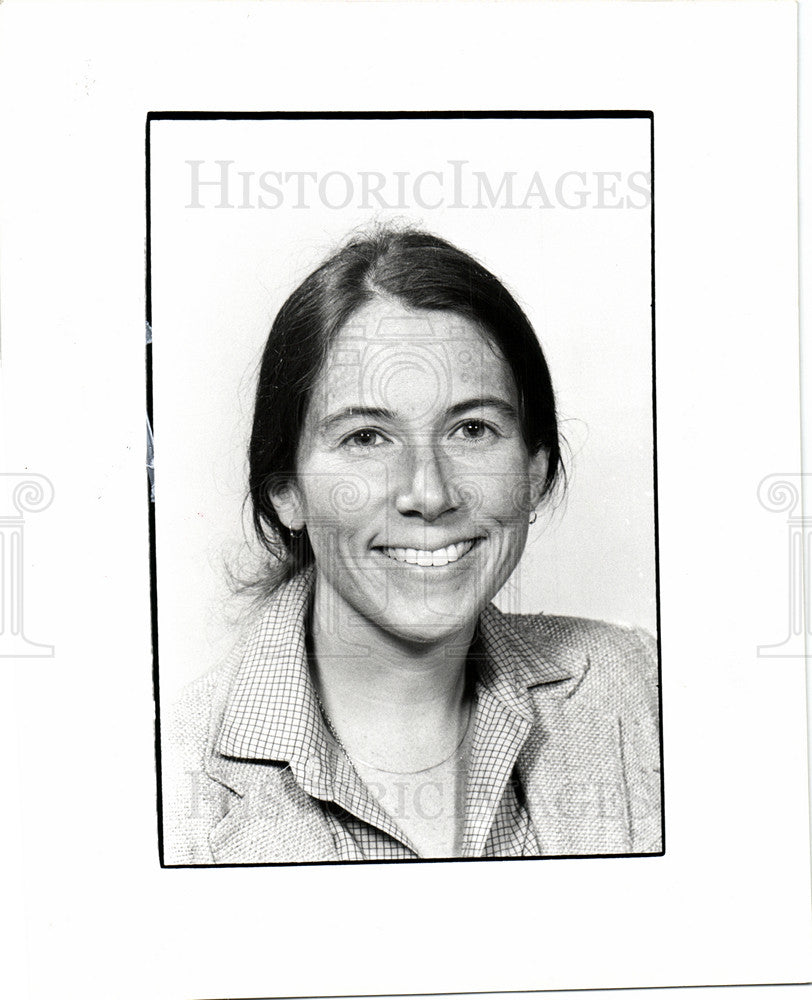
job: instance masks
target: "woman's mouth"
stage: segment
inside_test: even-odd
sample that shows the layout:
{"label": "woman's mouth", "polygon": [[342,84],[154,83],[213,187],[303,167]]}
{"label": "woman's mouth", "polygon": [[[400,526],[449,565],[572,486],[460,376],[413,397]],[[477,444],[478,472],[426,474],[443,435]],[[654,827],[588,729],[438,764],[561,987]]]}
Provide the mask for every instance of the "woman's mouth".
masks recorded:
{"label": "woman's mouth", "polygon": [[378,550],[383,552],[386,556],[396,562],[423,567],[442,567],[458,561],[470,551],[479,539],[471,539],[432,550],[420,550],[412,548],[390,547],[382,547]]}

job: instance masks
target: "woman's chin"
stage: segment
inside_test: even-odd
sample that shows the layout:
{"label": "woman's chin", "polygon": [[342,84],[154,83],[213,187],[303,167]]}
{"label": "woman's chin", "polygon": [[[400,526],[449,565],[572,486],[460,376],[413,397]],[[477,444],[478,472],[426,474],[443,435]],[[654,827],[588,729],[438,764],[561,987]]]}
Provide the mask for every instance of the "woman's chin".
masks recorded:
{"label": "woman's chin", "polygon": [[439,609],[420,613],[413,606],[404,616],[390,615],[382,616],[377,623],[380,628],[404,642],[418,646],[426,646],[447,642],[459,637],[461,641],[469,642],[475,628],[479,608],[461,609],[458,604],[456,608],[450,609],[445,614]]}

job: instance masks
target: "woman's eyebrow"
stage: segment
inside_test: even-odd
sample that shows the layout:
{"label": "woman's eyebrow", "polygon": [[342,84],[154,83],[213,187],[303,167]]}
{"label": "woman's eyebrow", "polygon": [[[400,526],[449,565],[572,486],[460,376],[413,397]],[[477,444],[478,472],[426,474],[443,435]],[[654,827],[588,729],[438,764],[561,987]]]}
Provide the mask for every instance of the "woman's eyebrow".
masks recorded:
{"label": "woman's eyebrow", "polygon": [[328,430],[336,424],[349,419],[355,419],[359,417],[377,420],[395,420],[395,414],[386,408],[357,406],[347,406],[324,418],[319,424],[319,430]]}
{"label": "woman's eyebrow", "polygon": [[504,398],[495,396],[482,396],[464,400],[453,405],[446,411],[448,416],[452,418],[473,409],[492,408],[499,410],[506,418],[518,419],[517,408]]}

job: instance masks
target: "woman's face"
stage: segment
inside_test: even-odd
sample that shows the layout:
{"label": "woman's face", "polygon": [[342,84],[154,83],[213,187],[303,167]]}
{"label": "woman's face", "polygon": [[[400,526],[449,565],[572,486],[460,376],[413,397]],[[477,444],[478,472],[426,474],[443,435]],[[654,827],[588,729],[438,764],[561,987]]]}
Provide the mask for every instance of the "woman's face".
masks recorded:
{"label": "woman's face", "polygon": [[391,300],[376,299],[356,313],[336,337],[314,391],[298,448],[296,481],[273,498],[282,521],[292,528],[306,527],[315,556],[320,603],[326,600],[336,623],[376,627],[409,642],[431,643],[469,632],[481,612],[514,570],[525,545],[529,513],[541,495],[547,456],[530,456],[522,438],[516,389],[508,364],[471,321],[447,312],[413,311]]}

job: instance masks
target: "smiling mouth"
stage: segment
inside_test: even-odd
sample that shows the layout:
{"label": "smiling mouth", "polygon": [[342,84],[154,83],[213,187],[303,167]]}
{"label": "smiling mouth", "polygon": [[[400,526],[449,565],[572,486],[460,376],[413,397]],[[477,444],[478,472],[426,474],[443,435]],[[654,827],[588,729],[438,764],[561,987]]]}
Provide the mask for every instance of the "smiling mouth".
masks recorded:
{"label": "smiling mouth", "polygon": [[380,551],[392,560],[401,563],[423,567],[442,567],[456,562],[468,553],[474,546],[479,539],[471,539],[464,541],[433,550],[419,550],[411,548],[389,547],[380,547]]}

